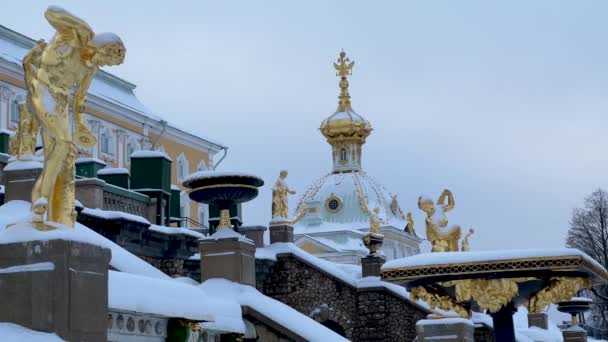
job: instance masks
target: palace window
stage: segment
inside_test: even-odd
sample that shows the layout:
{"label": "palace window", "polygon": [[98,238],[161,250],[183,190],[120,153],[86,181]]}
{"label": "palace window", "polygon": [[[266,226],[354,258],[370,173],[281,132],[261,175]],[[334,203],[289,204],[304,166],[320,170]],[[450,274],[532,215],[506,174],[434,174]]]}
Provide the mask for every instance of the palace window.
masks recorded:
{"label": "palace window", "polygon": [[199,205],[198,208],[198,222],[202,225],[207,226],[207,224],[206,219],[207,221],[206,206],[204,205]]}
{"label": "palace window", "polygon": [[20,112],[19,103],[17,99],[16,99],[11,102],[10,111],[10,121],[16,123],[18,123],[20,119]]}
{"label": "palace window", "polygon": [[[188,194],[185,192],[181,192],[180,197],[180,214],[182,218],[189,218],[190,216],[190,200]],[[181,225],[186,225],[188,221],[184,220]]]}
{"label": "palace window", "polygon": [[101,145],[101,152],[104,153],[113,155],[114,154],[113,141],[113,135],[112,137],[111,129],[107,128],[105,129],[104,129],[101,135],[100,141]]}
{"label": "palace window", "polygon": [[187,159],[183,153],[182,153],[178,156],[177,161],[177,178],[181,180],[188,176],[189,172],[189,164]]}
{"label": "palace window", "polygon": [[126,150],[126,158],[127,162],[130,162],[131,158],[131,155],[136,151],[137,145],[135,139],[130,139],[127,145]]}
{"label": "palace window", "polygon": [[206,164],[205,160],[201,160],[198,165],[197,170],[200,171],[204,171],[208,170],[207,163]]}

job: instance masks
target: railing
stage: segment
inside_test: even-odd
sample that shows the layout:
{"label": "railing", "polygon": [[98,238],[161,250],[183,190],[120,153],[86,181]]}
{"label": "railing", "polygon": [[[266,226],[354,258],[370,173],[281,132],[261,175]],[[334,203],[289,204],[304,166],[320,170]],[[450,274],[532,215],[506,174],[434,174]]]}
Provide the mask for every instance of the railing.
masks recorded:
{"label": "railing", "polygon": [[203,224],[188,217],[182,217],[178,218],[180,219],[179,223],[180,227],[184,225],[184,222],[187,226],[191,227],[194,227],[204,229],[209,229],[209,227]]}

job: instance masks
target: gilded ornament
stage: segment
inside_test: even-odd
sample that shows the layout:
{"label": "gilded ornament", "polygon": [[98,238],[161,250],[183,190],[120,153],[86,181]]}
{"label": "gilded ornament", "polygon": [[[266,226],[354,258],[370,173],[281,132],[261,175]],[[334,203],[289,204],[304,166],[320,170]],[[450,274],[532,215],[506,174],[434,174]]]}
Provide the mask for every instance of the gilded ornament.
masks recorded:
{"label": "gilded ornament", "polygon": [[461,244],[461,251],[470,251],[469,237],[475,232],[474,229],[469,229],[469,232],[465,236],[462,241]]}
{"label": "gilded ornament", "polygon": [[458,302],[466,302],[473,300],[478,304],[481,309],[489,311],[493,313],[497,312],[519,294],[518,283],[529,280],[528,278],[504,278],[500,279],[471,279],[459,280],[443,283],[441,284],[447,287],[454,286],[455,290],[455,297]]}
{"label": "gilded ornament", "polygon": [[406,216],[407,224],[405,228],[405,230],[409,233],[413,235],[416,235],[415,230],[415,225],[411,212],[408,212]]}
{"label": "gilded ornament", "polygon": [[[41,175],[36,182],[32,194],[32,210],[34,214],[33,220],[36,226],[41,227],[45,212],[48,220],[72,227],[75,223],[76,213],[74,208],[75,198],[75,161],[77,150],[74,143],[90,146],[95,143],[95,138],[84,124],[82,116],[86,106],[86,97],[88,89],[100,66],[122,64],[125,56],[125,48],[119,37],[112,33],[95,34],[88,24],[81,19],[58,7],[49,7],[45,13],[45,17],[57,32],[48,44],[41,40],[23,59],[27,92],[27,110],[33,116],[40,127],[44,148],[45,164]],[[72,139],[69,116],[70,97],[77,131]],[[70,95],[74,87],[76,88],[72,97]]]}
{"label": "gilded ornament", "polygon": [[16,159],[21,160],[30,160],[33,158],[35,151],[38,128],[38,123],[27,109],[26,104],[19,104],[20,113],[18,129],[15,135],[14,146],[14,152],[16,155]]}
{"label": "gilded ornament", "polygon": [[419,286],[411,289],[410,294],[411,299],[415,301],[418,300],[422,300],[428,304],[432,307],[438,308],[447,311],[453,311],[457,313],[462,317],[467,318],[471,316],[470,312],[463,304],[459,303],[453,298],[449,296],[445,296],[430,292],[423,286]]}
{"label": "gilded ornament", "polygon": [[287,219],[289,215],[288,198],[288,194],[295,194],[296,192],[288,187],[285,181],[286,177],[288,176],[288,172],[286,170],[282,170],[272,189],[272,219],[281,218]]}
{"label": "gilded ornament", "polygon": [[548,304],[557,304],[558,302],[570,300],[570,298],[575,297],[578,291],[582,289],[587,289],[591,287],[591,281],[589,278],[573,277],[556,277],[550,279],[549,285],[530,298],[527,306],[529,313],[540,313]]}
{"label": "gilded ornament", "polygon": [[453,195],[450,191],[446,189],[442,193],[435,205],[431,199],[419,197],[418,202],[418,207],[427,214],[425,222],[427,238],[432,243],[432,252],[454,252],[459,251],[458,242],[461,236],[461,226],[455,225],[447,230],[448,220],[445,214],[454,208],[455,204]]}

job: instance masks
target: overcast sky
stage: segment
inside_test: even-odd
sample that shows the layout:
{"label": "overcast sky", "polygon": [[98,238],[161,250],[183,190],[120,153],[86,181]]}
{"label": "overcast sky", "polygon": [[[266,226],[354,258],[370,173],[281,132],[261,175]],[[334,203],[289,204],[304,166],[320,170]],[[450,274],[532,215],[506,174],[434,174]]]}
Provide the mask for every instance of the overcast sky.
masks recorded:
{"label": "overcast sky", "polygon": [[282,167],[290,170],[289,182],[300,194],[316,179],[331,170],[330,148],[318,130],[320,122],[336,109],[339,82],[331,65],[342,47],[356,63],[350,83],[354,110],[368,119],[375,128],[363,150],[364,169],[398,196],[403,208],[414,213],[419,233],[424,233],[424,216],[415,206],[420,193],[436,198],[446,186],[454,192],[457,207],[449,214],[450,222],[478,231],[471,241],[472,249],[563,247],[572,209],[581,205],[584,197],[600,186],[608,189],[608,137],[606,133],[608,103],[607,1],[367,1],[102,1],[17,1],[2,6],[0,23],[33,38],[49,38],[53,31],[42,15],[48,4],[60,5],[87,20],[96,32],[114,31],[122,37],[128,49],[125,64],[108,70],[138,85],[137,93],[142,102],[167,120],[230,146],[228,157],[218,169],[253,172],[264,178],[267,184],[258,198],[244,209],[245,224],[267,224],[270,217],[270,186]]}

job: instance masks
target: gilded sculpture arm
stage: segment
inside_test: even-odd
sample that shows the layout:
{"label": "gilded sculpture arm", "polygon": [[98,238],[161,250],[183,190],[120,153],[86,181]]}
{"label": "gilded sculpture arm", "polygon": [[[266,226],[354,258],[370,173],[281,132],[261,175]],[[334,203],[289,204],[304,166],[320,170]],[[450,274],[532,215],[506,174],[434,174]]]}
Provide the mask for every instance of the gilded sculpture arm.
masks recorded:
{"label": "gilded sculpture arm", "polygon": [[[442,205],[444,210],[442,211],[447,212],[453,209],[455,205],[454,199],[453,195],[451,191],[447,189],[445,189],[440,196],[437,202],[438,205]],[[445,200],[447,198],[448,202],[449,203],[445,204]]]}
{"label": "gilded sculpture arm", "polygon": [[77,128],[81,129],[85,127],[82,116],[86,108],[86,101],[88,89],[96,73],[96,69],[91,69],[82,80],[78,84],[74,96],[73,104],[74,118]]}
{"label": "gilded sculpture arm", "polygon": [[63,35],[70,35],[74,32],[82,45],[87,45],[88,42],[92,40],[94,33],[88,24],[81,19],[75,16],[59,7],[51,6],[45,12],[45,17],[48,21],[57,31]]}
{"label": "gilded sculpture arm", "polygon": [[34,71],[33,67],[38,67],[40,63],[40,59],[45,48],[48,44],[42,39],[37,42],[37,44],[23,57],[23,64],[24,70],[26,74],[30,74]]}

